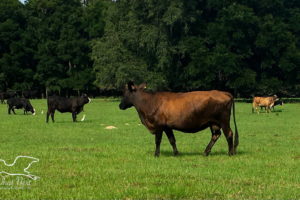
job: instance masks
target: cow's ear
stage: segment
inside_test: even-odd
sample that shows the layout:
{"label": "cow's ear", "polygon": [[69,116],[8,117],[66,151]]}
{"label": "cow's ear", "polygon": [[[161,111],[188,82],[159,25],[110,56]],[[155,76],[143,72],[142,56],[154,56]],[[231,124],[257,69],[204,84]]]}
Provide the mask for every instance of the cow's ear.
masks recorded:
{"label": "cow's ear", "polygon": [[143,84],[139,85],[139,89],[143,90],[147,88],[147,87],[146,83],[141,83]]}
{"label": "cow's ear", "polygon": [[127,84],[127,87],[130,92],[136,91],[136,88],[133,82],[131,81],[130,80]]}

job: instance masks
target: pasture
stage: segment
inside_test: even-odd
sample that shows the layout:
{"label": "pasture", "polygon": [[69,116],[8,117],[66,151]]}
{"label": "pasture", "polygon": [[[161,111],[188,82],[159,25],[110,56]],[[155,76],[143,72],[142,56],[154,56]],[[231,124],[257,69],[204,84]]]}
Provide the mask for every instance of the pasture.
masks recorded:
{"label": "pasture", "polygon": [[[206,130],[195,134],[186,134],[179,132],[174,132],[180,156],[174,157],[167,137],[163,135],[160,158],[154,158],[154,137],[141,125],[137,114],[134,108],[122,111],[118,108],[119,100],[96,99],[84,107],[85,112],[78,116],[79,121],[85,113],[87,118],[83,122],[73,123],[70,113],[62,114],[56,112],[55,117],[56,123],[45,124],[46,100],[32,100],[31,102],[37,112],[36,116],[29,115],[24,116],[22,110],[16,110],[17,115],[8,115],[6,104],[0,104],[0,129],[1,139],[0,158],[12,163],[16,156],[25,155],[38,158],[39,162],[32,165],[29,171],[41,178],[33,181],[24,188],[12,188],[5,186],[4,182],[0,183],[0,199],[154,199],[300,199],[300,104],[286,104],[275,108],[276,112],[256,114],[251,114],[251,103],[236,103],[236,116],[240,139],[240,143],[236,156],[228,157],[227,152],[227,144],[223,134],[213,148],[210,156],[204,158],[202,154],[211,137],[210,130]],[[116,129],[106,130],[105,126],[116,126]]]}

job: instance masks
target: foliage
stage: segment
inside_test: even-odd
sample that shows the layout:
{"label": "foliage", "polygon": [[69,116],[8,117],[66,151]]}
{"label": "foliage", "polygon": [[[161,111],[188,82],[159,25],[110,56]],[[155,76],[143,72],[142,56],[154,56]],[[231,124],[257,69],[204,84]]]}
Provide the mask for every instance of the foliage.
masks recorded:
{"label": "foliage", "polygon": [[[164,86],[173,90],[219,89],[232,91],[243,96],[248,96],[256,94],[264,94],[279,93],[285,95],[299,95],[299,90],[296,89],[299,84],[299,29],[289,23],[297,23],[297,16],[299,16],[299,5],[295,4],[291,5],[281,1],[276,1],[271,4],[267,1],[253,2],[254,1],[228,2],[211,0],[206,2],[191,1],[169,1],[159,2],[154,0],[134,1],[124,0],[110,3],[106,19],[105,32],[109,37],[98,39],[93,42],[94,64],[96,71],[96,85],[101,86],[118,87],[130,78],[139,80],[146,73],[150,75],[154,72],[160,80],[158,83],[160,88]],[[128,76],[116,76],[120,65],[137,73],[132,73]],[[119,59],[119,65],[109,60]],[[132,59],[122,59],[118,53],[123,56]],[[149,82],[157,82],[157,79],[150,79]],[[104,64],[106,58],[110,66]],[[117,79],[110,79],[113,75]],[[113,58],[116,54],[118,58]]]}
{"label": "foliage", "polygon": [[231,91],[237,96],[268,95],[276,93],[283,96],[300,96],[300,89],[300,5],[298,1],[278,0],[274,1],[264,0],[219,1],[215,0],[200,1],[194,0],[114,0],[29,0],[24,5],[16,0],[2,0],[0,4],[1,13],[0,18],[0,90],[46,89],[51,90],[88,90],[96,86],[102,89],[115,89],[120,90],[127,81],[146,82],[151,89],[182,91],[217,89]]}

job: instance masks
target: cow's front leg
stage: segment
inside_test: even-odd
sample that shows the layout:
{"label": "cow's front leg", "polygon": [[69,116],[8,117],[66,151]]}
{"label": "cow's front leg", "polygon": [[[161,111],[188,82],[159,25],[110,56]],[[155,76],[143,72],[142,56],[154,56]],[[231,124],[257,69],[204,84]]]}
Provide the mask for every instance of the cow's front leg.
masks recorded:
{"label": "cow's front leg", "polygon": [[73,123],[74,122],[76,122],[76,117],[77,113],[76,112],[72,112]]}
{"label": "cow's front leg", "polygon": [[13,113],[16,114],[14,108],[12,108]]}
{"label": "cow's front leg", "polygon": [[162,131],[158,131],[156,132],[155,133],[155,142],[156,146],[155,155],[157,157],[159,157],[160,153],[160,147],[162,136]]}
{"label": "cow's front leg", "polygon": [[169,141],[173,148],[173,152],[175,156],[179,154],[179,153],[176,146],[176,140],[174,135],[172,129],[165,129],[165,132],[169,140]]}

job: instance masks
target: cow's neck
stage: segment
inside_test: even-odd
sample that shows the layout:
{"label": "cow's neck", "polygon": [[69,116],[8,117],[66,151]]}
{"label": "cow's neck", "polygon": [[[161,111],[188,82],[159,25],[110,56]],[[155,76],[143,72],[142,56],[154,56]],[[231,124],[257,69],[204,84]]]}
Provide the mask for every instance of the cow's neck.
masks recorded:
{"label": "cow's neck", "polygon": [[145,114],[150,115],[157,109],[156,97],[155,93],[140,92],[139,94],[136,94],[136,97],[133,103],[134,105],[134,106],[139,113],[145,115]]}

